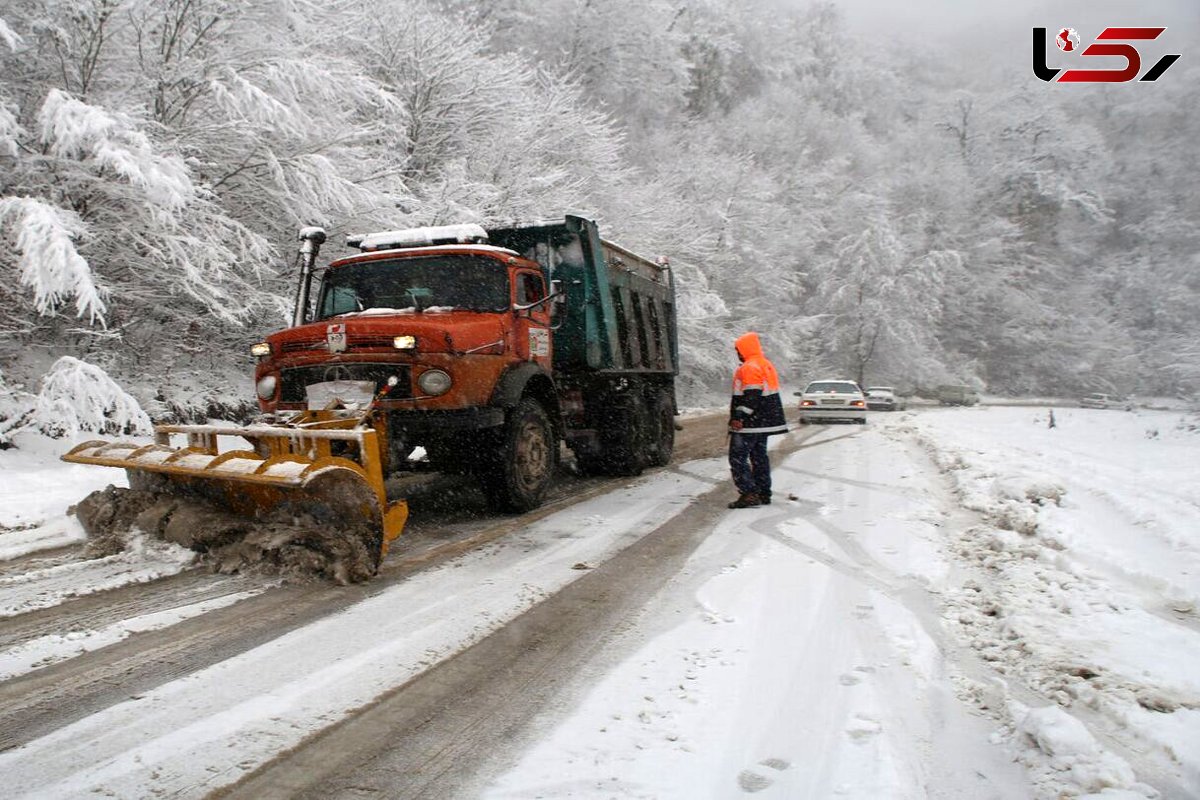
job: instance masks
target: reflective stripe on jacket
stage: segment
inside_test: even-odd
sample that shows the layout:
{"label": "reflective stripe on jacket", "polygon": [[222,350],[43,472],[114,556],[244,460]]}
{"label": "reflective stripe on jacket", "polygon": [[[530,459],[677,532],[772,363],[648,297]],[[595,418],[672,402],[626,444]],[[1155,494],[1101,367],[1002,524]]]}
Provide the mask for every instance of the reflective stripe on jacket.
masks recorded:
{"label": "reflective stripe on jacket", "polygon": [[779,393],[779,383],[777,371],[773,365],[763,354],[760,342],[756,333],[751,332],[739,337],[734,344],[743,361],[734,373],[730,413],[731,421],[738,420],[742,422],[741,433],[779,434],[787,431],[782,403]]}

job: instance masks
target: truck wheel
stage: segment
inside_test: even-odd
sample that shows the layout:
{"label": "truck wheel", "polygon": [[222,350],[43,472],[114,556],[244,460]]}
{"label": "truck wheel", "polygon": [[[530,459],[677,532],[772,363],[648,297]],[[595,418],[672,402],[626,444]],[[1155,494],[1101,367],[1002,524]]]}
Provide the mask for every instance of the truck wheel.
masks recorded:
{"label": "truck wheel", "polygon": [[662,391],[657,397],[652,417],[652,428],[654,439],[654,451],[650,457],[648,462],[650,466],[664,466],[670,462],[673,451],[675,434],[674,417],[674,407],[670,394]]}
{"label": "truck wheel", "polygon": [[508,421],[500,433],[500,441],[479,476],[481,486],[490,506],[497,510],[515,512],[527,511],[539,505],[553,477],[557,461],[558,444],[546,413],[538,402],[530,398],[523,398],[511,412]]}
{"label": "truck wheel", "polygon": [[603,475],[605,472],[605,467],[602,455],[581,453],[577,450],[575,454],[576,465],[579,473],[584,476],[592,476]]}
{"label": "truck wheel", "polygon": [[605,422],[600,434],[603,447],[603,458],[606,469],[611,475],[626,476],[640,475],[648,461],[648,442],[645,405],[640,396],[630,396],[616,402],[605,417]]}

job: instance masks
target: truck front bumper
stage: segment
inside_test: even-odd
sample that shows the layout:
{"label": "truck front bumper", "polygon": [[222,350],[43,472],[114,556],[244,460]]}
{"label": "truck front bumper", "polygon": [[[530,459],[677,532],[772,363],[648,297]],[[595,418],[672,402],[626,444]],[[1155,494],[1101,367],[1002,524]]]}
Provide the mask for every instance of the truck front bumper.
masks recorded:
{"label": "truck front bumper", "polygon": [[458,410],[388,410],[388,424],[398,431],[402,431],[413,436],[431,433],[443,433],[486,429],[502,425],[505,420],[505,412],[503,408],[493,407],[478,407]]}

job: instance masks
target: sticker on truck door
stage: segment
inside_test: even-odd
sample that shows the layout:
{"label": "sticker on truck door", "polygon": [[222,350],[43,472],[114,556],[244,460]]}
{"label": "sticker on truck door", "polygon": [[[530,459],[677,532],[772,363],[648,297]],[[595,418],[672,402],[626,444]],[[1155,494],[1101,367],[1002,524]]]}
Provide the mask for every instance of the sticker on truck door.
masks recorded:
{"label": "sticker on truck door", "polygon": [[550,333],[547,328],[529,328],[529,352],[531,358],[538,357],[546,357],[550,355]]}
{"label": "sticker on truck door", "polygon": [[344,324],[331,324],[327,326],[327,345],[329,352],[333,353],[340,352],[344,352],[347,348],[347,340]]}

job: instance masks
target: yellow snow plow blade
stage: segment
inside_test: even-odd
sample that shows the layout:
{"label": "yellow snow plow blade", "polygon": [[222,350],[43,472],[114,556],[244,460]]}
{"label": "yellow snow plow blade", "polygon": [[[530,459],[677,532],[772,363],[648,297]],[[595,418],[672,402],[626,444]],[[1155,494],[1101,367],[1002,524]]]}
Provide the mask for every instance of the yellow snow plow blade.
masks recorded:
{"label": "yellow snow plow blade", "polygon": [[[156,425],[154,444],[94,441],[83,442],[61,457],[68,462],[125,468],[132,488],[163,491],[182,496],[195,496],[247,518],[260,518],[271,512],[293,513],[336,528],[362,528],[374,563],[380,563],[391,541],[401,534],[409,512],[405,501],[388,502],[384,482],[384,467],[377,430],[361,426],[362,417],[344,417],[328,412],[305,412],[285,424],[244,426],[184,425]],[[218,451],[218,436],[238,436],[248,441],[254,449]],[[171,447],[171,435],[186,435],[187,446]]]}

